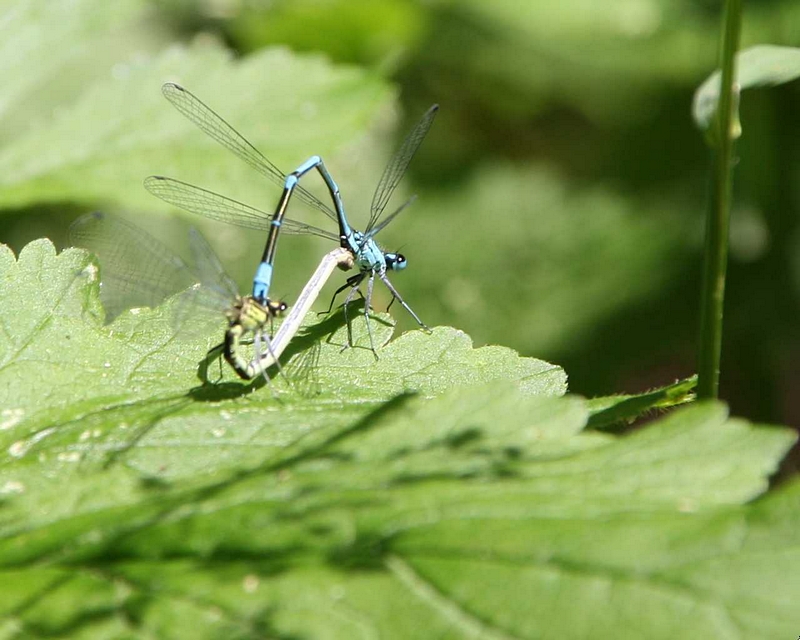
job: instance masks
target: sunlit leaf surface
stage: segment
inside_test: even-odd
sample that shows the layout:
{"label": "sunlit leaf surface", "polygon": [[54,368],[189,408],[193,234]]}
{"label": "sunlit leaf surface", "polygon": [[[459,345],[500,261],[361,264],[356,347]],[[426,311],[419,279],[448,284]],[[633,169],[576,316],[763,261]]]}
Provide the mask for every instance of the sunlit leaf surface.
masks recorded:
{"label": "sunlit leaf surface", "polygon": [[[4,630],[29,637],[238,637],[473,637],[558,638],[590,631],[596,637],[770,637],[791,632],[798,589],[797,484],[753,504],[794,438],[793,432],[731,420],[722,404],[702,404],[682,409],[625,438],[585,430],[592,410],[580,397],[563,397],[565,374],[557,367],[496,347],[473,349],[463,332],[439,327],[430,335],[415,331],[390,341],[392,323],[383,315],[378,363],[363,347],[339,353],[343,332],[338,315],[308,325],[287,370],[313,346],[318,347],[318,394],[300,395],[276,379],[276,398],[262,382],[250,387],[230,377],[200,386],[197,366],[220,327],[195,327],[188,337],[175,333],[166,318],[170,306],[127,313],[103,326],[95,264],[80,250],[56,253],[44,240],[27,247],[18,260],[6,249],[0,256],[3,307],[0,362],[3,515],[0,524]],[[605,412],[631,398],[593,402]]]}

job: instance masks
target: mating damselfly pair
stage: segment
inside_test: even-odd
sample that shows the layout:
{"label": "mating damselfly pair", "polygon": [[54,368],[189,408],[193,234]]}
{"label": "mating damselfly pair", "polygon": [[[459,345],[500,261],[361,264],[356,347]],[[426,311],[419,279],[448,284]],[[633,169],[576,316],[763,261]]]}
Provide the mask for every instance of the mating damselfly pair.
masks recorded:
{"label": "mating damselfly pair", "polygon": [[[431,125],[437,110],[436,104],[430,108],[406,138],[386,168],[375,191],[366,228],[361,233],[350,226],[337,185],[320,157],[314,156],[288,175],[281,171],[220,116],[190,92],[174,83],[166,83],[162,89],[164,95],[184,115],[212,138],[237,155],[260,173],[283,188],[277,207],[272,214],[205,189],[171,178],[151,176],[143,183],[149,191],[169,203],[204,217],[248,228],[268,231],[266,245],[255,276],[252,296],[240,296],[211,249],[199,233],[194,230],[189,238],[196,267],[190,268],[162,245],[134,226],[102,215],[93,214],[76,221],[73,234],[74,243],[96,250],[100,255],[109,289],[152,289],[159,298],[178,281],[194,280],[193,294],[189,299],[203,302],[205,307],[224,311],[229,321],[224,344],[225,357],[240,377],[250,379],[279,363],[278,358],[299,328],[306,313],[335,268],[358,270],[335,292],[334,297],[348,289],[343,308],[348,331],[348,346],[354,346],[347,309],[365,280],[367,286],[364,309],[370,348],[377,358],[369,316],[375,277],[383,282],[392,295],[389,307],[396,298],[424,330],[430,330],[399,294],[387,276],[387,271],[404,269],[408,262],[402,254],[382,251],[374,238],[412,202],[413,198],[383,217],[390,199]],[[281,230],[288,233],[317,235],[337,242],[340,247],[325,255],[298,299],[297,303],[276,334],[272,335],[272,319],[286,311],[286,304],[269,299],[278,238]],[[284,217],[293,194],[336,223],[338,234]],[[123,256],[137,247],[149,257],[151,266],[159,262],[156,253],[161,255],[160,277],[140,277],[138,284]],[[334,207],[329,207],[299,184],[299,180],[313,169],[317,169],[327,188]],[[256,355],[248,359],[240,352],[240,340],[247,334],[253,334]],[[126,249],[116,249],[114,236]]]}

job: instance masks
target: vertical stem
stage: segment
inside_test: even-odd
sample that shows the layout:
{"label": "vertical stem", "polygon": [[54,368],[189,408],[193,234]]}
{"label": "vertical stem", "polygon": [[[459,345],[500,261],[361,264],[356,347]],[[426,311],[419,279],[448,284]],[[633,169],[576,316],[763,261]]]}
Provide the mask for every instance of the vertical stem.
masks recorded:
{"label": "vertical stem", "polygon": [[711,166],[711,189],[706,230],[705,255],[701,304],[700,343],[698,367],[698,398],[716,398],[718,394],[725,285],[728,250],[734,143],[738,126],[737,115],[737,89],[734,85],[735,79],[735,60],[739,45],[741,25],[742,0],[726,0],[724,12],[720,66],[722,71],[718,109],[714,123],[717,128],[715,137],[716,148],[712,149]]}

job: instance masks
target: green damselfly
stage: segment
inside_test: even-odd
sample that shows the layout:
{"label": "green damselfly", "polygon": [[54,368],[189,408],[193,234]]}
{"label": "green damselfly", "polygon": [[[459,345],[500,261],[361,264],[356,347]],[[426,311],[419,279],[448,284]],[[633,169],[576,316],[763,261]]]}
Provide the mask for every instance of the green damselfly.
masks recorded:
{"label": "green damselfly", "polygon": [[[173,313],[173,326],[180,327],[196,318],[196,314],[210,311],[226,318],[228,323],[223,344],[224,357],[238,375],[246,381],[262,374],[268,380],[265,367],[260,364],[264,356],[272,353],[270,337],[274,320],[288,308],[284,302],[267,299],[263,303],[249,296],[240,296],[232,279],[228,276],[215,253],[203,236],[195,228],[189,230],[189,243],[193,259],[191,266],[146,231],[122,218],[95,211],[78,219],[70,226],[70,240],[73,245],[87,248],[99,257],[101,269],[101,298],[110,320],[126,309],[141,306],[154,307],[171,295],[181,294]],[[242,338],[253,335],[254,357],[248,358],[243,355]],[[279,366],[276,356],[269,362]]]}

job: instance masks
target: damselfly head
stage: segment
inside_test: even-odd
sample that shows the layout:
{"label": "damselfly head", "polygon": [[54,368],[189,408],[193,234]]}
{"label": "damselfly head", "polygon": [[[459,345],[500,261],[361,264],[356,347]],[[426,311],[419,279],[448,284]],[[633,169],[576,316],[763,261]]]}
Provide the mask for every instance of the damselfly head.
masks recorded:
{"label": "damselfly head", "polygon": [[397,253],[384,253],[387,269],[398,271],[406,268],[407,264],[407,259],[403,254]]}
{"label": "damselfly head", "polygon": [[275,300],[267,299],[266,306],[271,316],[276,317],[282,315],[288,308],[288,304],[281,300]]}

